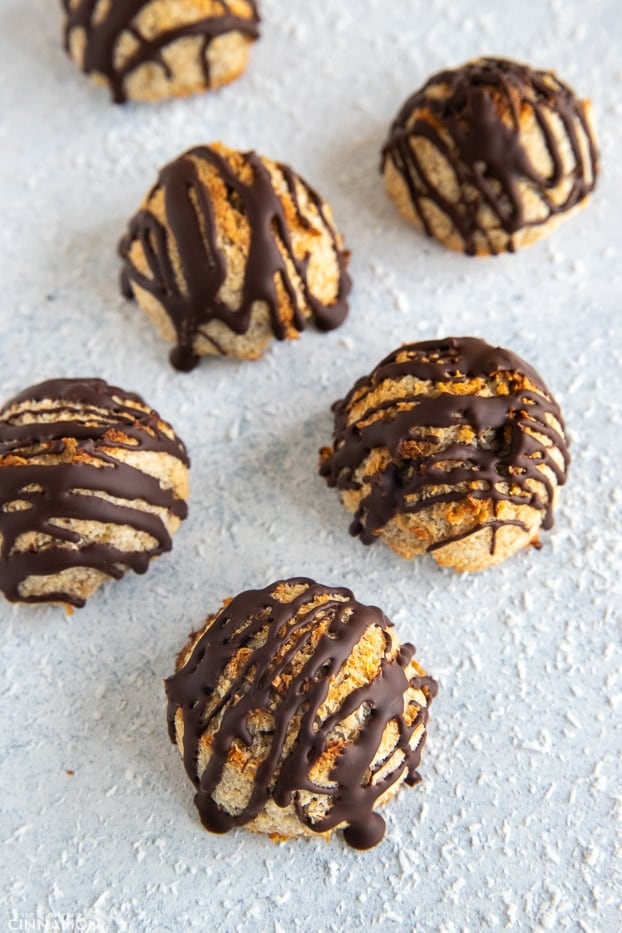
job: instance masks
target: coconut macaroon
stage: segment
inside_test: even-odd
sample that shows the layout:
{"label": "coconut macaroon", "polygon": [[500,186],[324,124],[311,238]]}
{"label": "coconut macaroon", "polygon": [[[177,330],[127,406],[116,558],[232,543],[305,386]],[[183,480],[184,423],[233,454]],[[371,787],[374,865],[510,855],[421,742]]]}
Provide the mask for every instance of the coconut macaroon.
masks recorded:
{"label": "coconut macaroon", "polygon": [[80,607],[105,580],[121,577],[127,569],[144,573],[153,557],[171,549],[171,537],[187,514],[188,460],[184,446],[171,427],[139,397],[97,379],[55,379],[30,387],[0,408],[0,589],[9,601],[62,603]]}
{"label": "coconut macaroon", "polygon": [[66,50],[78,67],[100,84],[108,86],[114,103],[122,103],[128,100],[151,101],[164,98],[184,96],[208,89],[215,89],[236,79],[247,68],[250,46],[258,37],[259,14],[255,0],[62,0],[65,13],[64,38]]}
{"label": "coconut macaroon", "polygon": [[403,215],[447,247],[473,255],[487,255],[516,250],[548,234],[561,220],[585,205],[595,185],[599,167],[597,148],[588,101],[582,101],[550,71],[541,71],[506,59],[482,58],[436,75],[406,101],[392,125],[383,153],[382,164],[387,190]]}
{"label": "coconut macaroon", "polygon": [[425,738],[429,705],[438,687],[414,659],[414,646],[398,642],[392,625],[379,609],[359,604],[348,589],[323,586],[303,577],[276,582],[264,589],[245,592],[226,602],[220,612],[208,618],[203,630],[193,634],[177,660],[177,671],[167,682],[169,736],[178,747],[196,791],[195,802],[205,828],[220,834],[240,825],[280,840],[298,836],[329,835],[343,827],[346,841],[355,848],[370,848],[384,837],[385,822],[374,810],[388,800],[403,782],[412,785],[420,779],[417,771]]}
{"label": "coconut macaroon", "polygon": [[349,254],[343,250],[343,240],[334,226],[331,209],[318,194],[287,166],[250,152],[242,153],[218,144],[194,148],[165,166],[118,247],[124,262],[121,279],[123,294],[135,298],[166,339],[176,344],[170,362],[180,370],[192,370],[201,355],[216,355],[247,359],[258,359],[272,340],[295,339],[311,319],[320,330],[332,330],[345,320],[350,282],[346,269]]}
{"label": "coconut macaroon", "polygon": [[338,488],[344,506],[355,515],[349,531],[368,545],[380,538],[399,555],[408,559],[429,551],[439,564],[461,571],[478,571],[499,563],[529,544],[538,544],[539,530],[551,528],[558,487],[565,482],[569,458],[562,417],[558,406],[538,374],[517,355],[474,338],[450,338],[406,345],[389,355],[369,375],[358,380],[346,398],[335,404],[334,446],[322,450],[320,470],[330,485]]}

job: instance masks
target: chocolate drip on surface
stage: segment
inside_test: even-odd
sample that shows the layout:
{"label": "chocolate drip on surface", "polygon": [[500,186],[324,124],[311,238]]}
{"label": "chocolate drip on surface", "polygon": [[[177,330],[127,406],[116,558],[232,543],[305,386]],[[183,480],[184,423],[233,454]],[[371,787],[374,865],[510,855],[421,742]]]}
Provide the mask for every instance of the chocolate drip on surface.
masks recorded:
{"label": "chocolate drip on surface", "polygon": [[[367,544],[374,544],[382,530],[397,514],[413,514],[441,503],[463,502],[466,498],[491,501],[496,505],[503,501],[526,505],[543,513],[542,528],[553,526],[553,484],[541,468],[548,467],[559,485],[564,485],[569,458],[560,409],[537,373],[518,356],[501,348],[495,348],[476,338],[449,338],[416,343],[400,348],[383,360],[369,377],[360,378],[346,398],[333,405],[335,416],[334,446],[331,454],[323,459],[320,471],[330,485],[343,490],[361,488],[361,482],[355,475],[373,449],[386,448],[392,458],[384,470],[368,478],[372,489],[359,504],[349,531]],[[434,383],[429,394],[406,393],[404,397],[369,406],[356,420],[349,424],[351,404],[357,404],[383,382],[409,377]],[[535,388],[517,387],[508,395],[449,394],[442,384],[464,382],[475,377],[490,378],[503,371],[526,378]],[[472,443],[451,443],[445,447],[429,429],[445,429],[462,425],[471,427],[476,436]],[[438,450],[418,457],[407,453],[409,440],[438,443]],[[525,527],[520,521],[495,519],[485,523],[491,530],[491,555],[495,551],[497,529],[509,524]],[[468,531],[441,540],[427,549],[431,551],[475,533],[484,526],[481,522]],[[556,449],[564,460],[563,470],[550,454]],[[483,442],[481,436],[494,431],[494,443]],[[552,415],[560,429],[548,423]],[[537,491],[529,486],[537,480]]]}
{"label": "chocolate drip on surface", "polygon": [[[252,9],[252,19],[232,14],[227,0],[221,0],[222,15],[205,17],[194,22],[166,30],[152,39],[145,38],[133,24],[135,19],[153,0],[111,0],[109,8],[104,17],[95,23],[94,16],[99,0],[80,0],[72,7],[71,0],[62,0],[67,19],[65,26],[65,47],[69,52],[71,32],[75,29],[84,30],[86,37],[83,69],[86,74],[101,74],[109,81],[114,103],[124,103],[127,99],[125,82],[129,75],[146,63],[158,64],[169,78],[170,70],[161,52],[170,44],[184,37],[203,36],[200,59],[206,86],[210,85],[210,71],[207,55],[211,41],[226,33],[236,31],[255,39],[259,36],[258,26],[260,19],[255,0],[247,0]],[[117,65],[115,58],[118,40],[124,31],[130,32],[138,47],[123,65]]]}
{"label": "chocolate drip on surface", "polygon": [[[351,283],[346,271],[347,255],[340,249],[336,233],[326,217],[321,197],[300,179],[326,230],[330,233],[339,271],[339,292],[333,304],[326,305],[312,294],[307,275],[308,257],[301,260],[296,258],[283,206],[275,190],[268,170],[259,156],[252,151],[243,155],[254,176],[249,184],[241,180],[223,155],[214,148],[203,146],[191,150],[165,167],[148,200],[160,189],[165,193],[166,227],[147,208],[139,211],[131,221],[128,232],[119,244],[119,252],[124,262],[121,279],[121,290],[126,297],[131,296],[133,284],[148,292],[163,306],[175,328],[178,344],[169,357],[174,367],[182,371],[190,371],[199,362],[194,350],[194,340],[210,321],[220,321],[239,336],[249,331],[254,302],[267,302],[271,323],[276,340],[286,339],[286,326],[279,313],[278,280],[282,283],[293,309],[293,324],[299,332],[306,326],[305,308],[299,300],[283,252],[294,266],[302,288],[305,303],[320,331],[339,327],[347,315],[347,298]],[[210,194],[200,179],[197,163],[203,162],[216,170],[247,220],[250,230],[250,246],[244,274],[244,286],[240,306],[232,310],[218,296],[227,274],[227,259],[219,247],[216,216]],[[311,224],[301,213],[296,194],[296,176],[288,166],[278,164],[300,222],[307,227]],[[148,267],[148,274],[141,273],[132,262],[130,252],[135,241],[140,241]],[[179,253],[183,285],[179,280],[171,258],[172,243]]]}
{"label": "chocolate drip on surface", "polygon": [[[569,210],[588,196],[594,188],[599,168],[598,152],[587,118],[585,104],[551,72],[537,71],[510,60],[489,58],[437,74],[405,102],[392,126],[382,156],[382,168],[391,160],[406,182],[412,204],[427,234],[434,235],[422,202],[430,200],[448,216],[464,241],[465,253],[476,253],[476,234],[486,237],[491,253],[496,250],[479,215],[482,207],[488,206],[509,238],[508,250],[513,251],[512,235],[524,227],[544,224],[553,216]],[[423,162],[410,143],[417,138],[428,140],[451,166],[461,190],[458,201],[444,195],[427,177]],[[521,117],[527,108],[532,111],[551,160],[551,173],[545,177],[534,166],[520,139]],[[568,144],[574,163],[571,186],[562,201],[555,198],[555,190],[564,179],[562,147],[552,131],[551,116],[561,121],[565,134],[563,145]],[[540,220],[526,219],[518,182],[528,181],[546,209]],[[448,92],[435,95],[429,91],[448,85]],[[587,160],[577,128],[581,128],[587,150]]]}
{"label": "chocolate drip on surface", "polygon": [[[197,789],[195,801],[205,828],[219,833],[250,822],[264,807],[270,796],[281,808],[293,803],[298,818],[315,832],[325,832],[346,821],[346,841],[355,848],[369,848],[383,839],[385,824],[381,816],[373,812],[375,801],[408,770],[407,782],[416,784],[425,730],[415,750],[409,744],[415,730],[427,721],[428,709],[422,706],[409,726],[404,719],[404,695],[409,686],[424,690],[429,702],[438,690],[434,679],[422,675],[408,679],[404,673],[415,651],[412,645],[404,644],[393,662],[385,656],[375,679],[352,690],[338,709],[319,723],[317,714],[327,695],[331,679],[335,677],[367,630],[374,625],[385,631],[392,625],[379,609],[359,604],[348,589],[328,588],[304,578],[283,581],[288,585],[307,585],[305,591],[288,603],[281,603],[272,595],[280,584],[238,595],[220,613],[196,643],[187,662],[167,682],[169,737],[176,743],[176,711],[183,709],[183,752],[186,771]],[[219,807],[213,799],[235,740],[250,747],[249,715],[258,710],[271,714],[274,724],[269,751],[257,769],[252,793],[242,811],[232,815]],[[370,711],[357,739],[344,746],[328,778],[338,786],[329,788],[314,783],[309,773],[325,751],[334,726],[365,704]],[[393,720],[400,731],[396,747],[403,754],[395,769],[373,785],[368,774],[386,727]],[[298,798],[302,789],[330,799],[330,808],[319,822],[310,822]],[[213,705],[217,685],[230,660],[247,649],[250,655],[217,704]],[[303,650],[319,617],[330,620],[311,656],[296,666],[296,655]],[[210,733],[210,759],[202,775],[197,774],[199,746],[203,734]],[[295,719],[299,720],[296,739],[288,753],[283,749]],[[293,666],[294,672],[285,689],[276,685]],[[309,608],[316,598],[324,595],[330,598],[316,607]]]}
{"label": "chocolate drip on surface", "polygon": [[[160,516],[134,506],[108,502],[99,493],[128,501],[141,500],[153,506],[165,508],[183,520],[187,514],[186,504],[147,473],[116,458],[113,450],[166,453],[189,465],[183,442],[162,432],[156,411],[133,407],[137,404],[147,407],[141,398],[97,379],[55,379],[33,386],[8,401],[0,411],[0,587],[9,601],[34,602],[62,601],[81,608],[85,601],[65,591],[22,597],[19,586],[30,576],[48,576],[73,567],[90,567],[118,579],[128,567],[139,573],[145,572],[152,557],[171,549],[171,538]],[[129,526],[152,536],[157,543],[147,551],[129,552],[101,541],[80,546],[81,535],[57,524],[59,520],[72,519]],[[54,541],[16,551],[20,536],[31,533],[46,535]],[[12,502],[23,503],[16,511],[9,511]],[[46,463],[32,462],[46,456]],[[62,545],[67,543],[78,545],[76,549]],[[24,416],[35,419],[23,424]]]}

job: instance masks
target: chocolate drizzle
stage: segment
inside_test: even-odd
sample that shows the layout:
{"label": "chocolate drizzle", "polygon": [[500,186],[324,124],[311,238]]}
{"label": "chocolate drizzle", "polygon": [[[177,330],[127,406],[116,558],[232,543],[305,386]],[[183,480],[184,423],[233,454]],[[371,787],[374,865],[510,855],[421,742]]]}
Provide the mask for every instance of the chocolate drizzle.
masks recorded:
{"label": "chocolate drizzle", "polygon": [[[217,342],[203,330],[212,321],[219,321],[239,336],[248,331],[255,302],[267,302],[273,334],[280,341],[287,337],[287,325],[283,317],[277,285],[281,283],[291,305],[295,330],[303,331],[309,310],[318,329],[330,331],[345,320],[350,281],[346,271],[347,255],[340,248],[337,234],[326,216],[322,199],[287,166],[277,163],[299,222],[308,229],[311,222],[301,213],[295,185],[302,184],[324,227],[331,237],[339,272],[339,290],[334,302],[328,306],[313,295],[308,280],[308,256],[301,260],[296,257],[282,202],[276,192],[269,172],[261,158],[253,151],[242,156],[252,171],[252,182],[242,181],[225,156],[223,147],[202,146],[189,151],[165,167],[147,201],[159,190],[164,191],[166,224],[162,224],[146,206],[130,222],[128,232],[119,245],[119,252],[124,261],[121,280],[123,295],[131,298],[133,285],[145,290],[163,306],[177,333],[177,347],[171,352],[171,362],[177,369],[188,371],[197,364],[194,343],[199,334],[212,341],[217,352],[222,352]],[[227,188],[231,211],[238,210],[246,219],[251,230],[240,306],[232,309],[218,296],[227,274],[226,256],[219,247],[216,208],[198,172],[201,163],[216,171]],[[140,242],[148,269],[146,275],[132,262],[131,248],[136,241]],[[171,255],[173,243],[178,252],[183,282],[179,280]],[[303,302],[299,297],[286,260],[294,267],[302,289]]]}
{"label": "chocolate drizzle", "polygon": [[[372,810],[378,798],[407,771],[407,782],[416,784],[425,730],[415,749],[409,745],[416,729],[428,721],[427,707],[416,708],[410,725],[404,717],[407,689],[423,689],[428,701],[436,695],[437,684],[428,676],[407,677],[405,673],[415,649],[405,643],[393,659],[389,658],[390,636],[386,635],[386,649],[376,678],[352,689],[338,708],[321,721],[318,713],[335,678],[369,628],[375,626],[386,632],[392,625],[379,609],[356,603],[350,590],[324,587],[302,577],[240,594],[222,609],[195,645],[185,664],[167,682],[169,736],[176,743],[176,712],[183,710],[183,752],[186,771],[197,789],[195,801],[205,828],[219,834],[256,818],[270,797],[282,808],[292,804],[299,819],[315,832],[324,832],[346,822],[345,840],[355,848],[369,848],[383,839],[385,821]],[[258,710],[269,715],[273,724],[268,752],[256,769],[251,795],[239,813],[227,813],[213,799],[235,742],[250,747],[253,741],[249,720]],[[337,786],[327,787],[311,779],[310,772],[326,750],[336,725],[361,707],[369,709],[357,738],[343,746],[328,778]],[[373,783],[374,773],[383,765],[374,764],[383,732],[391,721],[398,726],[398,761],[390,772]],[[314,823],[304,811],[299,792],[308,791],[329,802],[325,815]],[[205,734],[210,735],[210,757],[203,774],[197,774],[199,745]],[[281,585],[306,587],[290,602],[280,602],[273,594]],[[234,671],[225,693],[216,691],[225,670]],[[307,651],[319,624],[324,629],[310,656]],[[321,596],[325,601],[312,605]]]}
{"label": "chocolate drizzle", "polygon": [[[168,510],[182,520],[187,514],[186,504],[154,477],[117,458],[115,451],[164,453],[189,464],[184,445],[179,439],[164,432],[158,414],[147,407],[140,397],[111,386],[99,379],[54,379],[32,387],[10,400],[0,411],[0,588],[9,600],[25,602],[61,601],[81,608],[85,601],[68,591],[24,596],[19,588],[28,577],[52,575],[73,567],[90,567],[119,579],[128,567],[139,573],[145,572],[151,558],[171,549],[171,538],[161,517],[134,504],[134,499]],[[80,534],[58,523],[73,520],[130,526],[153,537],[157,543],[146,551],[133,552],[103,541],[83,542]],[[46,535],[46,542],[20,549],[19,537],[30,534]],[[102,495],[129,501],[131,505],[108,501]]]}
{"label": "chocolate drizzle", "polygon": [[[163,50],[173,42],[186,37],[199,36],[203,39],[200,51],[200,60],[206,87],[210,86],[209,47],[213,40],[226,33],[237,31],[253,39],[258,38],[259,14],[255,0],[247,0],[251,15],[246,17],[232,14],[229,2],[220,0],[222,14],[204,17],[164,31],[155,37],[150,39],[142,35],[133,20],[154,0],[111,0],[104,17],[94,18],[101,0],[62,0],[66,15],[65,34],[65,47],[69,52],[71,35],[74,29],[83,30],[86,36],[83,69],[86,74],[102,74],[109,83],[114,103],[124,103],[127,99],[125,81],[135,70],[148,63],[157,64],[169,79],[172,72],[163,55]],[[117,63],[117,43],[124,32],[129,32],[137,47],[122,65]]]}
{"label": "chocolate drizzle", "polygon": [[[475,519],[472,528],[444,538],[428,547],[430,551],[473,534],[486,525],[491,529],[490,554],[494,554],[497,530],[510,523],[528,530],[520,520],[497,518],[497,505],[504,501],[528,506],[543,513],[542,527],[549,528],[553,523],[554,484],[563,485],[569,460],[561,412],[538,374],[514,353],[490,346],[478,338],[450,338],[406,345],[385,358],[369,376],[358,380],[346,398],[335,404],[334,447],[323,459],[320,470],[330,486],[353,491],[369,482],[369,492],[360,501],[349,531],[371,545],[394,516],[422,512],[437,504],[489,499],[494,505],[495,518],[483,524]],[[422,395],[406,388],[402,397],[366,406],[365,401],[384,381],[394,382],[407,377],[432,383]],[[507,372],[509,394],[448,393],[447,384],[460,384],[472,379],[490,379]],[[368,455],[377,448],[386,448],[391,457],[387,465],[373,476],[362,475]],[[464,426],[474,430],[472,442],[443,442],[431,431]],[[362,414],[352,419],[352,405],[362,406]],[[563,469],[553,455],[554,451],[563,459]],[[412,448],[423,451],[418,457]]]}
{"label": "chocolate drizzle", "polygon": [[[477,253],[479,237],[485,239],[489,253],[500,251],[481,215],[483,207],[493,212],[497,226],[507,234],[506,250],[514,251],[513,234],[524,227],[544,225],[552,216],[568,211],[592,193],[598,172],[598,153],[587,116],[586,104],[551,72],[538,71],[507,59],[484,58],[436,75],[406,101],[393,124],[383,152],[382,169],[390,159],[405,180],[413,207],[428,236],[435,235],[423,202],[430,201],[448,217],[463,240],[465,253]],[[429,175],[421,148],[412,145],[424,139],[431,144],[451,167],[460,190],[459,198],[436,184]],[[523,144],[522,128],[528,111],[532,113],[550,160],[550,172],[544,176],[535,166]],[[526,218],[519,182],[526,182],[542,204],[542,215],[538,220]],[[568,169],[568,152],[572,158],[573,168]],[[567,190],[560,187],[570,180]]]}

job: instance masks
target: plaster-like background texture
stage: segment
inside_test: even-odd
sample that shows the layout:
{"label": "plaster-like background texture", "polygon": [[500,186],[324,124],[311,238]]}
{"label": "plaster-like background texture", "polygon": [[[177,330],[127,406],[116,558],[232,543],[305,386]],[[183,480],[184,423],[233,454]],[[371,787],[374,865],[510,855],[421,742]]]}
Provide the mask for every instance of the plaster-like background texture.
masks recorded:
{"label": "plaster-like background texture", "polygon": [[[73,68],[60,49],[61,5],[50,0],[0,0],[0,394],[3,400],[33,382],[56,376],[98,375],[142,395],[175,425],[193,457],[191,511],[173,547],[147,574],[108,585],[70,619],[61,609],[1,606],[0,930],[22,930],[39,917],[46,929],[143,931],[456,931],[545,930],[608,933],[620,928],[620,884],[614,872],[616,808],[620,803],[620,680],[622,389],[622,66],[619,55],[622,15],[619,0],[524,0],[519,4],[456,0],[422,2],[263,0],[263,33],[246,76],[220,93],[161,105],[115,108]],[[387,809],[388,832],[380,848],[354,853],[339,839],[278,845],[240,830],[220,838],[201,830],[181,761],[167,738],[162,684],[187,633],[227,596],[293,573],[351,587],[360,600],[380,605],[440,682],[418,788],[404,791]],[[367,549],[347,535],[348,517],[316,472],[317,450],[331,438],[330,404],[400,342],[450,334],[476,334],[517,351],[538,368],[562,405],[571,436],[573,461],[554,527],[540,552],[530,550],[492,571],[466,578],[437,568],[431,558],[405,563],[380,545]],[[355,286],[347,325],[328,335],[308,331],[296,344],[278,344],[258,363],[205,362],[187,376],[168,368],[166,347],[140,312],[118,296],[115,242],[162,164],[189,146],[218,139],[289,162],[331,201],[351,251]],[[387,128],[403,99],[433,72],[480,54],[503,54],[551,68],[594,103],[602,150],[603,177],[591,205],[548,239],[517,255],[479,261],[445,251],[404,223],[384,193],[377,162]]]}

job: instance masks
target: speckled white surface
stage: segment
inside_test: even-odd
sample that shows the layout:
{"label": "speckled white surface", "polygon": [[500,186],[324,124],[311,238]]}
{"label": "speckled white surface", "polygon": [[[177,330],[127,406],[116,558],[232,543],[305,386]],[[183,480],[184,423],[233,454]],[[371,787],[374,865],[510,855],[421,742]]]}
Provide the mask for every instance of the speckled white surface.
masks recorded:
{"label": "speckled white surface", "polygon": [[[439,931],[555,930],[611,933],[620,928],[620,884],[615,872],[616,820],[619,816],[621,547],[622,367],[622,67],[619,56],[620,0],[525,0],[520,4],[434,0],[427,2],[263,0],[263,35],[244,79],[220,93],[153,107],[116,108],[73,69],[60,50],[60,4],[46,0],[0,0],[0,394],[3,399],[33,382],[59,375],[97,375],[140,393],[177,427],[193,459],[191,510],[172,551],[142,576],[109,585],[70,619],[59,609],[1,606],[1,669],[0,930]],[[166,735],[162,681],[187,633],[227,595],[290,574],[351,586],[359,599],[381,605],[441,684],[418,788],[402,792],[386,811],[389,832],[380,847],[365,854],[349,850],[341,839],[278,846],[240,830],[220,838],[201,830],[192,803],[192,788]],[[348,518],[316,472],[317,450],[331,438],[330,403],[401,341],[470,333],[510,347],[537,366],[563,407],[572,440],[573,464],[555,524],[541,551],[524,553],[496,570],[466,578],[438,569],[431,559],[405,563],[380,546],[366,549],[347,535]],[[118,297],[115,242],[161,164],[190,145],[218,139],[289,162],[330,200],[351,249],[355,286],[348,323],[330,335],[307,332],[296,344],[278,345],[259,363],[206,362],[187,376],[167,366],[167,349],[138,310]],[[401,101],[433,71],[479,54],[501,53],[553,69],[595,103],[604,171],[593,203],[551,238],[515,256],[478,261],[445,252],[403,223],[384,194],[376,163],[386,129]]]}

